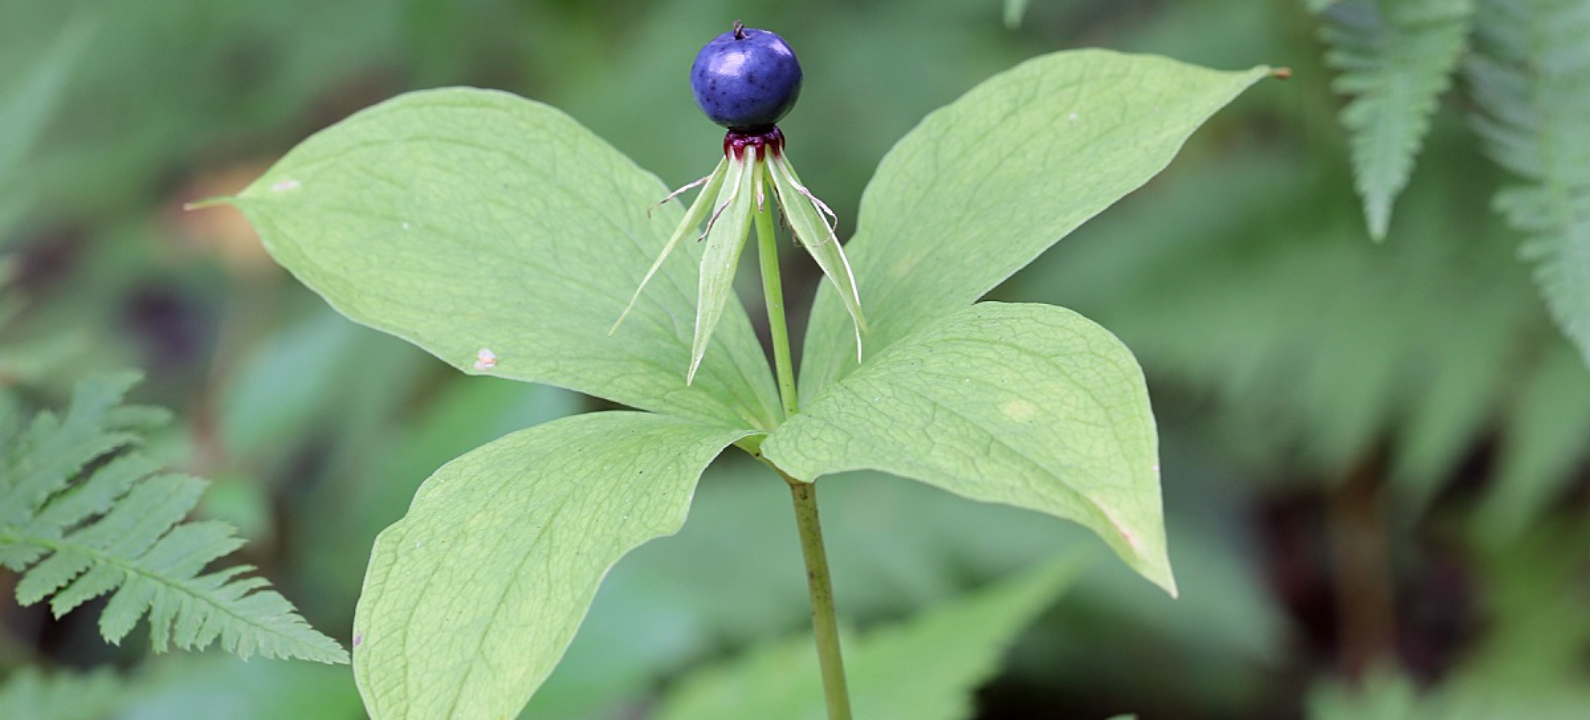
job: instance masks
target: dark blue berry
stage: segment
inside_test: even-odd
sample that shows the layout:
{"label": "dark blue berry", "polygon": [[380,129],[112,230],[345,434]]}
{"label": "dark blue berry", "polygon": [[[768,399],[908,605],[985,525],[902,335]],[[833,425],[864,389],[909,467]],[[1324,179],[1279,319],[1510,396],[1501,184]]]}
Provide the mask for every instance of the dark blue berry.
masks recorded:
{"label": "dark blue berry", "polygon": [[691,84],[697,104],[713,122],[733,130],[746,131],[761,131],[772,126],[789,112],[798,98],[802,81],[802,73],[795,54],[781,37],[769,31],[745,27],[736,21],[734,30],[719,36],[704,46],[696,58],[691,71]]}

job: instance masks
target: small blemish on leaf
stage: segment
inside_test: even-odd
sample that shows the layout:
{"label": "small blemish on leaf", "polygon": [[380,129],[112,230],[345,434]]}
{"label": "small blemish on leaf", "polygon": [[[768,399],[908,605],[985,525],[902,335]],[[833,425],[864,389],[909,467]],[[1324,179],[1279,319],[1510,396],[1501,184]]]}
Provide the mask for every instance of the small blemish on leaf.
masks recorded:
{"label": "small blemish on leaf", "polygon": [[1136,534],[1117,518],[1114,512],[1101,506],[1100,509],[1106,517],[1106,518],[1127,544],[1135,553],[1141,553],[1140,541]]}
{"label": "small blemish on leaf", "polygon": [[352,645],[355,649],[362,645],[362,638],[363,640],[362,632],[356,632],[353,637],[352,641]]}
{"label": "small blemish on leaf", "polygon": [[1078,112],[1073,111],[1068,114],[1068,120],[1072,122],[1076,122],[1079,118]]}
{"label": "small blemish on leaf", "polygon": [[1030,402],[1017,398],[1002,404],[999,409],[1005,416],[1016,422],[1028,422],[1037,414],[1037,408]]}
{"label": "small blemish on leaf", "polygon": [[298,189],[302,186],[299,181],[292,179],[286,179],[278,182],[272,185],[271,189],[275,192],[284,192]]}
{"label": "small blemish on leaf", "polygon": [[481,348],[477,353],[477,357],[474,366],[475,370],[489,370],[495,367],[498,359],[495,353],[487,348]]}

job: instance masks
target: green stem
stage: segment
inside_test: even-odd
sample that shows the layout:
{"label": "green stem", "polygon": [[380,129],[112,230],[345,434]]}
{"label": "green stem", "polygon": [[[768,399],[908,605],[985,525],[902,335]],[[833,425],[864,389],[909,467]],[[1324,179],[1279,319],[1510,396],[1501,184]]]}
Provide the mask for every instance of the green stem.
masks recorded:
{"label": "green stem", "polygon": [[[814,485],[794,478],[767,462],[790,486],[807,574],[815,639],[829,720],[852,720],[839,636],[831,579],[819,519]],[[759,259],[772,341],[776,376],[786,419],[798,412],[798,398],[785,315],[772,211],[773,198],[765,186],[765,165],[759,164],[755,168],[759,173],[754,184],[759,201],[755,209]]]}
{"label": "green stem", "polygon": [[757,232],[759,261],[773,347],[776,377],[786,419],[798,412],[798,399],[783,299],[778,252],[775,236],[772,210],[773,198],[766,185],[766,165],[758,162],[754,167],[758,173],[754,183],[756,205],[754,215]]}
{"label": "green stem", "polygon": [[819,519],[814,485],[785,477],[791,490],[808,578],[814,631],[829,720],[851,720],[851,712],[840,644],[833,593]]}

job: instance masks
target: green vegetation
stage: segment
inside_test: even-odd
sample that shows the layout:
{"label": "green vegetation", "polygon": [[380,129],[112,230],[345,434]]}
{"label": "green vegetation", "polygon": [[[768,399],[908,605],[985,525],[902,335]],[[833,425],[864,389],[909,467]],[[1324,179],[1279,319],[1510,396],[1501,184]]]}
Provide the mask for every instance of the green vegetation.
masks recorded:
{"label": "green vegetation", "polygon": [[[368,691],[369,662],[448,663],[486,646],[510,655],[537,633],[563,657],[529,656],[420,695],[423,709],[470,708],[531,718],[744,717],[760,704],[822,717],[801,553],[784,485],[734,444],[817,483],[856,718],[919,717],[1460,718],[1587,716],[1590,398],[1586,183],[1590,61],[1586,0],[1378,0],[1158,3],[1093,0],[767,3],[375,0],[253,3],[0,3],[0,417],[8,419],[0,486],[0,531],[0,617],[0,718],[359,718],[366,709],[350,666],[235,656],[353,657]],[[682,239],[612,336],[607,334],[683,215],[678,204],[646,209],[715,164],[722,133],[693,108],[686,75],[695,50],[737,18],[778,31],[802,56],[801,104],[781,124],[802,183],[834,208],[868,328],[858,364],[852,315],[804,249],[780,242],[802,411],[785,423],[753,271],[743,268],[688,387],[701,243]],[[1122,393],[1093,422],[1000,426],[1008,401],[1086,406],[1088,381],[1048,384],[991,370],[1032,354],[1086,359]],[[1166,56],[1188,74],[1090,99],[1092,114],[1043,81],[1056,57],[1118,58],[1117,52]],[[434,584],[515,598],[447,633],[420,633],[402,616],[410,606],[446,619],[445,594],[369,593],[367,567],[397,567],[400,554]],[[608,525],[541,523],[580,551],[578,562],[541,566],[519,505],[620,507]],[[330,127],[401,131],[405,123],[452,143],[446,154],[383,154]],[[580,463],[649,482],[544,486],[535,461],[584,447]],[[75,574],[53,543],[121,520],[146,521],[144,535],[116,534]],[[184,213],[183,204],[236,195],[275,256],[347,314],[423,347],[350,323],[275,264],[242,216],[225,206]],[[284,213],[291,191],[335,180],[346,192],[306,216]],[[275,626],[204,622],[250,599]],[[40,455],[37,440],[79,427],[94,443]],[[487,243],[535,207],[543,230]],[[505,567],[557,569],[558,583],[515,582]],[[370,169],[377,160],[426,191],[401,192]],[[1145,475],[1098,510],[1120,467]],[[985,479],[1015,478],[1068,492],[1023,494]],[[117,580],[112,566],[154,570],[155,586]],[[1259,65],[1292,69],[1290,81],[1252,83]],[[406,250],[381,259],[361,253],[375,236]],[[1013,338],[998,358],[971,352],[994,335]],[[1109,436],[1136,450],[1111,457],[1087,438]],[[600,206],[566,194],[568,187],[602,188]],[[375,693],[396,704],[417,689],[394,684]],[[501,154],[554,136],[553,152]],[[198,606],[171,593],[202,582]],[[940,409],[987,399],[961,419]],[[933,461],[970,447],[977,462]],[[789,217],[810,235],[822,216]],[[460,198],[501,197],[489,212]]]}

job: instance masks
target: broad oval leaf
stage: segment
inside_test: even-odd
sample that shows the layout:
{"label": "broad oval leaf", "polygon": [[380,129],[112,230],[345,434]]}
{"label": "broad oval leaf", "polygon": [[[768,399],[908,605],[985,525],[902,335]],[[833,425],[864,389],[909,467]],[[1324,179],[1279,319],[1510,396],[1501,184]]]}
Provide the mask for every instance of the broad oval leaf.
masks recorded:
{"label": "broad oval leaf", "polygon": [[692,385],[687,385],[701,248],[693,242],[664,262],[620,329],[607,334],[682,216],[677,205],[650,208],[668,192],[658,180],[558,110],[502,92],[456,88],[407,94],[365,110],[302,143],[232,201],[248,216],[274,257],[349,318],[410,340],[461,370],[567,387],[639,408],[740,427],[770,428],[779,403],[766,360],[742,308],[734,299]]}
{"label": "broad oval leaf", "polygon": [[[1083,222],[1137,188],[1165,167],[1193,130],[1270,70],[1264,67],[1238,72],[1218,72],[1157,57],[1087,49],[1038,57],[982,83],[955,102],[932,113],[896,145],[883,160],[863,196],[855,236],[847,245],[870,330],[864,341],[870,355],[932,321],[973,302]],[[819,290],[805,345],[801,382],[803,397],[812,397],[858,365],[846,310],[830,287]]]}
{"label": "broad oval leaf", "polygon": [[1073,520],[1097,533],[1130,567],[1174,595],[1175,586],[1167,556],[1159,481],[1157,437],[1143,374],[1129,350],[1109,332],[1072,311],[1047,305],[980,303],[953,314],[888,347],[842,381],[835,384],[768,437],[760,451],[785,471],[808,482],[826,474],[871,468],[918,480],[973,499],[1014,505]]}
{"label": "broad oval leaf", "polygon": [[420,488],[407,515],[382,533],[375,544],[355,618],[354,669],[360,690],[372,718],[498,718],[515,716],[554,667],[574,635],[604,574],[627,552],[653,538],[674,533],[683,525],[699,474],[723,448],[748,432],[644,413],[607,412],[564,418],[509,435],[444,465]]}

